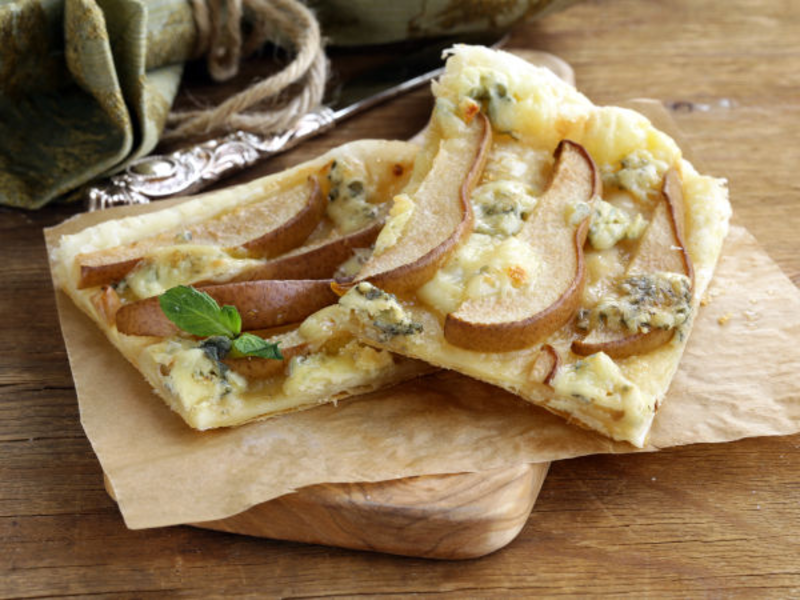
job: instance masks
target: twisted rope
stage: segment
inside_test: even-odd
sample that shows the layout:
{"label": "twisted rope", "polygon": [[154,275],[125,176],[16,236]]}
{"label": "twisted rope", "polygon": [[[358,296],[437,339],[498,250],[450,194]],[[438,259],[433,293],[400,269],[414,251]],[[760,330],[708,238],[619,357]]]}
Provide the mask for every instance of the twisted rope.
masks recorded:
{"label": "twisted rope", "polygon": [[[162,140],[173,141],[188,137],[241,129],[262,134],[276,133],[288,129],[296,120],[321,103],[327,76],[327,65],[318,23],[312,13],[299,0],[190,0],[193,8],[197,31],[196,55],[207,55],[209,72],[215,80],[221,81],[231,78],[237,73],[241,57],[251,53],[269,40],[294,51],[293,59],[282,70],[230,97],[218,106],[204,110],[191,110],[170,113]],[[242,36],[241,20],[246,11],[251,29],[244,40]],[[289,87],[299,85],[301,89],[287,102]]]}

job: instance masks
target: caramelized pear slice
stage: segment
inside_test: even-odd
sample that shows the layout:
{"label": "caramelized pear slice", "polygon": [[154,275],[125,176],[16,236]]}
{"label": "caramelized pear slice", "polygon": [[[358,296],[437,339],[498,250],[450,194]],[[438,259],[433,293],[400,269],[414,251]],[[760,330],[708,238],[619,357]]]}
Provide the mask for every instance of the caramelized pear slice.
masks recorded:
{"label": "caramelized pear slice", "polygon": [[595,331],[582,340],[576,340],[571,347],[572,352],[580,356],[588,356],[602,351],[611,358],[621,359],[640,354],[645,354],[669,342],[674,336],[675,330],[654,329],[646,333],[638,333],[620,337],[618,332],[614,335],[608,332],[601,332]]}
{"label": "caramelized pear slice", "polygon": [[373,255],[363,267],[355,281],[346,285],[338,285],[334,288],[341,293],[356,283],[367,281],[380,288],[395,293],[414,291],[428,281],[456,249],[461,240],[471,232],[474,218],[470,201],[471,193],[481,176],[492,140],[491,126],[485,115],[481,114],[469,124],[467,134],[442,141],[429,171],[413,195],[414,205],[413,211],[398,241],[377,256]]}
{"label": "caramelized pear slice", "polygon": [[80,267],[79,289],[113,283],[125,277],[147,253],[157,248],[178,243],[203,244],[232,248],[251,256],[273,257],[286,252],[302,244],[324,216],[326,208],[326,199],[317,176],[310,176],[284,189],[272,193],[266,198],[237,208],[216,217],[184,228],[174,229],[122,246],[80,255],[77,260]]}
{"label": "caramelized pear slice", "polygon": [[[318,177],[313,176],[308,179],[310,188],[307,193],[307,200],[293,216],[278,226],[255,238],[240,245],[249,256],[257,256],[269,258],[280,255],[301,245],[314,230],[325,215],[327,206],[326,196],[323,192]],[[259,218],[253,215],[247,218]]]}
{"label": "caramelized pear slice", "polygon": [[545,385],[552,386],[552,382],[560,367],[561,363],[561,358],[557,350],[551,344],[544,344],[539,350],[532,362],[530,373],[531,380],[543,383]]}
{"label": "caramelized pear slice", "polygon": [[569,209],[577,203],[591,204],[601,193],[601,183],[597,169],[591,157],[583,147],[565,139],[555,151],[555,164],[549,187],[539,200],[535,211],[524,224],[517,237],[528,244],[542,261],[536,276],[536,287],[517,289],[505,295],[469,299],[445,318],[444,337],[452,344],[468,349],[491,352],[511,351],[532,346],[564,325],[572,318],[579,305],[585,278],[583,247],[588,231],[590,210],[585,212],[587,216],[576,223],[566,217]]}
{"label": "caramelized pear slice", "polygon": [[253,357],[232,358],[224,359],[222,362],[232,370],[243,376],[249,380],[260,379],[266,379],[284,373],[290,359],[296,356],[306,355],[310,348],[304,344],[303,345],[281,348],[282,360]]}
{"label": "caramelized pear slice", "polygon": [[[242,319],[242,330],[262,329],[300,322],[309,315],[326,306],[335,303],[338,298],[330,288],[331,279],[323,280],[272,280],[232,283],[199,287],[200,291],[206,292],[221,305],[231,305],[237,307]],[[116,325],[119,332],[130,335],[166,337],[177,333],[178,329],[164,314],[160,306],[158,297],[152,297],[120,307],[116,314]]]}
{"label": "caramelized pear slice", "polygon": [[116,319],[116,314],[122,305],[120,297],[114,288],[110,286],[103,286],[100,290],[93,294],[90,299],[98,315],[104,320],[106,324],[110,326],[114,324]]}
{"label": "caramelized pear slice", "polygon": [[283,360],[254,357],[226,358],[221,361],[232,370],[250,380],[266,379],[284,373],[291,358],[307,354],[312,351],[311,347],[295,329],[280,335],[260,334],[256,332],[249,332],[272,341],[278,342]]}
{"label": "caramelized pear slice", "polygon": [[[80,276],[77,287],[79,289],[112,284],[124,278],[140,261],[144,253],[143,249],[133,249],[127,251],[117,250],[106,257],[101,251],[79,256],[80,266]],[[119,256],[133,255],[133,258],[119,258]],[[110,260],[114,262],[104,262]]]}
{"label": "caramelized pear slice", "polygon": [[[662,200],[657,206],[637,249],[628,266],[624,278],[661,272],[679,273],[689,278],[691,294],[694,287],[694,269],[683,239],[684,215],[682,188],[680,177],[674,168],[666,172],[662,189]],[[574,341],[571,349],[575,354],[586,356],[602,351],[612,358],[624,358],[634,355],[647,353],[670,341],[675,333],[676,329],[658,329],[630,334],[601,328],[593,330],[585,339]]]}
{"label": "caramelized pear slice", "polygon": [[351,257],[356,249],[369,248],[375,241],[383,225],[382,221],[354,233],[340,237],[307,250],[300,251],[271,261],[242,273],[230,282],[272,279],[292,280],[299,279],[331,279],[341,265]]}

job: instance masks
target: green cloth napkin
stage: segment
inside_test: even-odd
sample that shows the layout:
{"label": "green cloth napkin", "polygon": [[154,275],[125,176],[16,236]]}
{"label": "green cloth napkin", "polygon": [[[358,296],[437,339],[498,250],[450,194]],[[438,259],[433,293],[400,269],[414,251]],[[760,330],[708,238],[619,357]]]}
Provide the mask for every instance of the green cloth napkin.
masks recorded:
{"label": "green cloth napkin", "polygon": [[[196,31],[190,7],[186,0],[0,0],[0,204],[34,210],[98,177],[118,171],[133,160],[150,152],[156,145],[179,86],[183,63],[189,59],[195,44]],[[370,0],[312,0],[310,4],[321,20],[323,33],[333,44],[350,45],[379,43],[507,26],[526,15],[538,14],[570,4],[573,0],[395,0],[387,3]]]}
{"label": "green cloth napkin", "polygon": [[0,0],[0,204],[35,209],[100,175],[122,167],[125,163],[151,151],[155,146],[181,79],[182,65],[194,44],[195,30],[190,8],[183,0]]}

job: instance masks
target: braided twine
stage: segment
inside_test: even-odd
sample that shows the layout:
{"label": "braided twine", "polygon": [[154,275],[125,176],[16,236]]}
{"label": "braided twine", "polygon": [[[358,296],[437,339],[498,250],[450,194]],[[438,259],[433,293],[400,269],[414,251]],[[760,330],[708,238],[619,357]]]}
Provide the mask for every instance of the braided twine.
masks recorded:
{"label": "braided twine", "polygon": [[[190,0],[198,32],[195,52],[197,56],[206,55],[210,74],[216,81],[223,81],[236,75],[242,55],[247,56],[269,41],[292,50],[294,57],[281,71],[256,82],[246,89],[230,97],[218,106],[203,110],[178,111],[170,114],[162,140],[169,141],[226,131],[243,130],[264,134],[276,133],[287,129],[302,116],[320,104],[324,93],[327,74],[327,65],[318,23],[309,9],[297,0]],[[300,86],[299,90],[287,103],[286,98],[290,86]],[[246,11],[249,28],[244,38],[241,23]]]}

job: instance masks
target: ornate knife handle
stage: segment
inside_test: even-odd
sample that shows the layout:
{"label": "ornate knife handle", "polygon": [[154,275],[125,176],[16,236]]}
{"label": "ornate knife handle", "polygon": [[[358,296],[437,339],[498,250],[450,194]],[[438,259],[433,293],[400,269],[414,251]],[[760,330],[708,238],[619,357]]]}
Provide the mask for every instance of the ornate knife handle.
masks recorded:
{"label": "ornate knife handle", "polygon": [[333,109],[322,107],[305,115],[290,129],[282,133],[267,137],[241,131],[179,150],[167,155],[152,155],[141,158],[131,163],[122,173],[112,176],[106,184],[90,188],[86,196],[87,210],[92,211],[120,205],[145,204],[152,200],[180,194],[190,194],[234,173],[242,170],[267,157],[289,149],[303,140],[333,127],[335,122]]}

